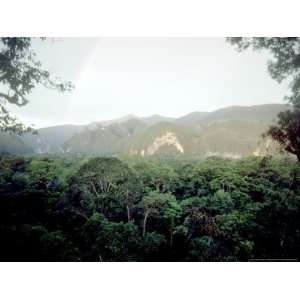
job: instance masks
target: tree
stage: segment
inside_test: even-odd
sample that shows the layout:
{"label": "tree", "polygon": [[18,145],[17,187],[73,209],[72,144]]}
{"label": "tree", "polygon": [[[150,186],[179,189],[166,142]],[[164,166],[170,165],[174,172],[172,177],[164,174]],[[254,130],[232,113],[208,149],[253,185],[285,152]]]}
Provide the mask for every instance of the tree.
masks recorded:
{"label": "tree", "polygon": [[295,155],[300,162],[300,109],[294,108],[294,110],[289,110],[282,112],[278,115],[278,124],[271,126],[268,130],[266,134],[270,136],[275,140],[281,144],[286,151]]}
{"label": "tree", "polygon": [[250,47],[254,50],[260,50],[267,49],[273,56],[273,60],[268,61],[268,70],[272,78],[280,83],[287,78],[291,78],[290,88],[292,92],[286,98],[292,106],[293,110],[289,110],[281,113],[278,116],[278,121],[276,125],[271,126],[265,135],[271,137],[282,145],[285,150],[297,156],[298,161],[300,161],[300,38],[295,37],[279,38],[249,38],[235,37],[227,39],[230,43],[237,46],[239,51],[242,51]]}
{"label": "tree", "polygon": [[163,254],[167,254],[166,249],[167,242],[164,236],[165,235],[160,234],[156,232],[148,232],[143,239],[142,244],[143,257],[143,261],[165,261],[169,255],[167,257]]}
{"label": "tree", "polygon": [[84,247],[84,260],[93,261],[138,261],[138,255],[141,245],[141,240],[139,236],[137,226],[132,223],[112,222],[106,219],[104,215],[95,212],[90,218],[83,227],[82,236]]}
{"label": "tree", "polygon": [[152,191],[143,198],[142,204],[144,209],[143,232],[143,237],[145,237],[148,219],[151,214],[152,216],[162,214],[165,221],[166,221],[168,229],[170,233],[170,246],[172,243],[173,232],[175,219],[179,217],[181,212],[181,207],[177,204],[176,199],[172,194],[168,193],[161,193],[157,191]]}
{"label": "tree", "polygon": [[45,87],[63,92],[72,90],[73,86],[70,82],[64,82],[58,78],[55,79],[51,78],[49,71],[43,69],[40,61],[36,59],[36,54],[32,47],[32,38],[3,37],[5,38],[0,38],[0,82],[1,86],[0,93],[0,130],[3,130],[20,134],[25,131],[31,130],[31,128],[24,125],[11,115],[7,108],[7,104],[22,106],[26,105],[29,101],[28,96],[36,86],[41,85],[45,86]]}
{"label": "tree", "polygon": [[147,191],[151,190],[155,190],[159,191],[163,193],[167,191],[172,191],[175,189],[177,182],[177,175],[171,167],[164,163],[160,161],[143,161],[139,162],[133,166],[137,172],[139,176]]}
{"label": "tree", "polygon": [[177,202],[175,197],[171,195],[170,195],[169,199],[167,203],[168,205],[164,212],[164,218],[167,224],[167,225],[169,232],[169,242],[171,248],[173,245],[173,238],[176,221],[177,220],[181,217],[182,212],[181,207]]}
{"label": "tree", "polygon": [[124,211],[126,210],[127,221],[130,222],[132,218],[132,210],[136,202],[139,200],[141,189],[138,179],[134,171],[125,163],[116,158],[100,158],[91,159],[81,167],[77,173],[73,176],[71,188],[71,196],[73,208],[77,211],[89,215],[96,212],[103,213],[106,217],[111,218],[118,217],[118,214],[124,215]]}
{"label": "tree", "polygon": [[209,213],[209,209],[208,204],[205,198],[193,197],[186,199],[181,202],[182,210],[185,217],[183,224],[186,228],[187,239],[188,241],[195,237],[206,235],[211,236],[217,236],[219,233],[216,223],[215,218]]}
{"label": "tree", "polygon": [[165,199],[164,197],[160,197],[161,195],[159,192],[155,191],[150,193],[144,197],[142,205],[143,205],[144,209],[143,231],[143,237],[145,237],[146,231],[147,221],[150,214],[157,214],[162,205],[164,205],[165,201]]}

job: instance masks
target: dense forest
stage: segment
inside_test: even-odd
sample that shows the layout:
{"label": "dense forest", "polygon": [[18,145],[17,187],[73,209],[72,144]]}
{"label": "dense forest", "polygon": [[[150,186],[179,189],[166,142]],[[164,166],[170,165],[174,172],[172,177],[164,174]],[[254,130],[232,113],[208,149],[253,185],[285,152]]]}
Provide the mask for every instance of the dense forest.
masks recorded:
{"label": "dense forest", "polygon": [[300,164],[290,158],[276,159],[271,157],[257,158],[253,157],[237,160],[214,158],[204,160],[161,158],[117,157],[59,156],[44,156],[22,157],[3,155],[0,159],[0,234],[1,240],[0,261],[216,261],[246,261],[254,259],[299,259],[300,247]]}
{"label": "dense forest", "polygon": [[[70,125],[55,126],[41,129],[38,136],[32,127],[22,123],[9,110],[10,105],[21,107],[29,104],[32,91],[39,86],[60,92],[71,92],[75,89],[72,82],[63,80],[43,68],[35,53],[33,39],[29,37],[2,37],[0,41],[0,163],[0,261],[238,261],[261,260],[298,260],[300,255],[300,66],[300,37],[275,38],[251,38],[233,37],[226,40],[238,50],[269,51],[272,59],[268,63],[268,71],[273,79],[280,83],[286,79],[290,79],[290,90],[286,97],[289,105],[258,105],[250,107],[233,106],[209,112],[197,111],[176,119],[155,115],[148,117],[109,121],[88,123],[84,126]],[[287,156],[275,155],[277,148]],[[264,142],[258,143],[263,138]]]}

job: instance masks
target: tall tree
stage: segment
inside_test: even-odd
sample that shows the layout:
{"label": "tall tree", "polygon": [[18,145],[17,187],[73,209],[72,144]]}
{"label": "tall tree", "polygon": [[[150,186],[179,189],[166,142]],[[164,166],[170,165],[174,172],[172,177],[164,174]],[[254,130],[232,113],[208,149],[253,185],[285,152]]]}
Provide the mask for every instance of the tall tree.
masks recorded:
{"label": "tall tree", "polygon": [[238,50],[241,51],[250,48],[254,50],[268,50],[274,58],[268,62],[268,70],[272,78],[281,83],[284,79],[291,78],[290,89],[290,94],[286,96],[286,98],[292,106],[292,109],[286,111],[279,114],[277,124],[270,127],[266,134],[281,144],[285,150],[297,156],[298,161],[300,161],[300,38],[296,37],[291,37],[281,38],[277,37],[267,38],[250,38],[235,37],[227,39],[229,43],[236,45]]}
{"label": "tall tree", "polygon": [[117,214],[126,215],[128,223],[132,221],[132,211],[134,208],[140,197],[141,191],[141,185],[134,171],[125,163],[116,158],[102,157],[97,157],[89,160],[87,163],[83,164],[72,180],[72,184],[70,190],[73,207],[77,212],[83,213],[88,216],[96,212],[104,214],[107,218],[117,218]]}
{"label": "tall tree", "polygon": [[48,88],[64,92],[72,89],[73,85],[69,82],[65,82],[58,78],[52,79],[48,70],[43,69],[40,61],[36,58],[36,54],[32,47],[32,38],[26,37],[4,37],[0,39],[0,130],[3,130],[20,134],[24,131],[30,130],[31,128],[27,127],[10,114],[7,107],[7,104],[12,104],[20,107],[26,105],[29,101],[28,97],[34,88],[39,85],[42,85]]}
{"label": "tall tree", "polygon": [[143,198],[142,203],[143,208],[144,212],[143,229],[143,237],[145,237],[147,228],[147,222],[149,217],[162,214],[167,224],[168,229],[170,234],[170,244],[172,244],[173,231],[175,224],[175,219],[178,218],[181,212],[181,207],[177,203],[176,198],[170,193],[161,193],[158,191],[151,191]]}

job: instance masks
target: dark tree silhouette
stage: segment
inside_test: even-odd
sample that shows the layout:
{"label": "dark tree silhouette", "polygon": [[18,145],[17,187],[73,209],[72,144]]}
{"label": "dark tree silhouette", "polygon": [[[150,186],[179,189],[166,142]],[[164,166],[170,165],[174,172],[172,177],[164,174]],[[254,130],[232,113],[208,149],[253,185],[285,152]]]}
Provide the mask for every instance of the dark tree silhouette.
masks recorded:
{"label": "dark tree silhouette", "polygon": [[291,109],[288,110],[279,114],[277,124],[270,127],[266,134],[271,137],[281,145],[287,151],[297,156],[298,161],[300,161],[300,38],[296,37],[292,37],[280,38],[276,37],[270,38],[250,38],[235,37],[226,39],[232,44],[236,45],[239,51],[242,51],[248,48],[252,48],[254,50],[268,50],[273,56],[273,60],[268,61],[268,70],[272,78],[280,83],[287,78],[291,78],[290,89],[291,93],[285,97],[291,105]]}
{"label": "dark tree silhouette", "polygon": [[295,108],[294,110],[290,110],[282,112],[278,115],[278,121],[277,125],[271,126],[268,130],[266,134],[270,136],[284,147],[285,150],[297,156],[298,161],[300,161],[300,110]]}
{"label": "dark tree silhouette", "polygon": [[58,78],[53,79],[48,71],[43,69],[40,61],[36,58],[36,54],[32,48],[32,38],[24,37],[4,37],[0,39],[0,130],[8,131],[20,134],[22,132],[31,130],[31,128],[25,126],[10,114],[7,107],[7,104],[22,106],[26,105],[29,101],[27,97],[37,85],[42,85],[48,88],[57,90],[61,92],[71,90],[74,86],[69,82],[64,82]]}

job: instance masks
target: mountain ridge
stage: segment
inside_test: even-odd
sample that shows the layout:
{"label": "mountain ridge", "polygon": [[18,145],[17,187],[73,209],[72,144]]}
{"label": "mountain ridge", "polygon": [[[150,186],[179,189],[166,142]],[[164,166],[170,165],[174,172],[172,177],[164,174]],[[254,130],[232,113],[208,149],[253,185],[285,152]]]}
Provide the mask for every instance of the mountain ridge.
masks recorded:
{"label": "mountain ridge", "polygon": [[258,108],[271,108],[277,113],[287,109],[291,106],[289,104],[271,103],[265,103],[267,104],[250,105],[246,106],[238,105],[234,105],[217,109],[209,112],[205,111],[195,111],[191,112],[179,117],[169,117],[158,114],[154,114],[149,116],[140,117],[134,114],[128,114],[118,118],[108,120],[104,120],[96,121],[85,124],[62,124],[44,127],[39,128],[38,130],[68,126],[77,126],[81,127],[94,125],[107,126],[114,123],[122,123],[128,120],[133,119],[138,119],[144,121],[148,119],[152,119],[156,118],[159,120],[156,122],[161,122],[161,119],[169,121],[173,121],[176,122],[184,118],[198,114],[206,117],[209,115],[213,115],[223,113],[237,112],[239,110],[252,110]]}
{"label": "mountain ridge", "polygon": [[[202,157],[214,155],[237,157],[259,153],[264,153],[264,145],[261,140],[261,136],[268,126],[275,121],[278,113],[289,108],[284,104],[265,104],[250,106],[230,106],[210,112],[195,111],[178,118],[172,118],[155,114],[148,117],[138,117],[132,114],[113,120],[94,122],[84,125],[72,125],[72,124],[52,126],[39,129],[38,135],[25,134],[20,138],[22,142],[13,142],[21,148],[23,142],[25,148],[19,152],[23,152],[31,148],[34,153],[60,153],[69,152],[104,155],[132,154],[143,155],[169,154],[180,155],[198,155]],[[255,150],[260,144],[260,151]],[[2,148],[0,142],[0,153]]]}

